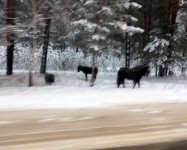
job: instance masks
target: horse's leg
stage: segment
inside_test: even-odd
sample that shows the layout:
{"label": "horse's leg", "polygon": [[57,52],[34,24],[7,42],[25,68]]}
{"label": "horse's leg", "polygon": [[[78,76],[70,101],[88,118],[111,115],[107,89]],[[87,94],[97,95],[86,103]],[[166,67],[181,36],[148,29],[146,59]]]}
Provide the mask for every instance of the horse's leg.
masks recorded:
{"label": "horse's leg", "polygon": [[133,88],[135,88],[137,81],[135,79],[134,82]]}
{"label": "horse's leg", "polygon": [[119,82],[118,84],[117,82],[117,88],[121,87],[120,86]]}
{"label": "horse's leg", "polygon": [[133,86],[135,84],[135,80],[133,80]]}
{"label": "horse's leg", "polygon": [[140,80],[138,80],[138,85],[140,89]]}
{"label": "horse's leg", "polygon": [[117,86],[119,89],[120,85],[120,81],[118,77],[117,79]]}
{"label": "horse's leg", "polygon": [[97,74],[94,74],[94,83],[96,79],[97,78]]}
{"label": "horse's leg", "polygon": [[94,75],[93,80],[94,83],[96,79],[96,78]]}
{"label": "horse's leg", "polygon": [[86,81],[87,83],[87,74],[85,74]]}
{"label": "horse's leg", "polygon": [[120,80],[118,76],[117,75],[117,79],[116,83],[118,88],[120,87]]}
{"label": "horse's leg", "polygon": [[123,84],[123,88],[125,88],[125,80],[124,78],[122,82]]}
{"label": "horse's leg", "polygon": [[95,74],[95,81],[97,77],[97,74]]}

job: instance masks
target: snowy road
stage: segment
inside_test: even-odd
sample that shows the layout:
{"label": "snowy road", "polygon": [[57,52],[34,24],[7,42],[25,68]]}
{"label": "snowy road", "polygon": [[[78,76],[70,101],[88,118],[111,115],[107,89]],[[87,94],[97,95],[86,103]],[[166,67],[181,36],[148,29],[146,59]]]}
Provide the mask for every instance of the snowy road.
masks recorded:
{"label": "snowy road", "polygon": [[1,112],[0,119],[0,150],[11,150],[9,149],[20,150],[71,150],[107,149],[114,150],[122,150],[126,148],[128,150],[142,149],[147,150],[164,149],[162,148],[175,150],[176,149],[185,150],[187,147],[187,120],[186,116],[187,112],[187,103],[179,103],[177,104],[160,104],[150,105],[146,104],[142,105],[128,105],[108,108],[86,109],[60,109],[38,110],[33,110],[11,111]]}

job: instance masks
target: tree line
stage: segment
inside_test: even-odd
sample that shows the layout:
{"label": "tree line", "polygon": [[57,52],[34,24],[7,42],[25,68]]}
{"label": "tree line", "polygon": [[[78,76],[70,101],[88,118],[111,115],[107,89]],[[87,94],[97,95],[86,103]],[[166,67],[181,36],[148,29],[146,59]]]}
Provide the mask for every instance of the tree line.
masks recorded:
{"label": "tree line", "polygon": [[29,56],[30,54],[30,85],[32,85],[32,74],[34,70],[35,60],[35,53],[38,47],[42,45],[42,54],[40,66],[40,73],[45,74],[48,54],[48,48],[51,42],[53,43],[53,47],[57,47],[60,49],[65,49],[69,47],[77,51],[82,51],[85,55],[90,54],[92,55],[92,67],[96,66],[96,58],[100,55],[109,52],[119,58],[125,57],[124,66],[128,68],[132,67],[134,61],[141,63],[149,63],[155,70],[155,76],[165,76],[172,75],[174,67],[179,67],[182,73],[185,73],[187,58],[187,2],[180,0],[109,0],[23,0],[0,0],[0,10],[0,34],[0,44],[6,44],[7,48],[6,53],[6,74],[10,76],[13,72],[14,54],[14,48],[17,43],[29,43],[30,47]]}

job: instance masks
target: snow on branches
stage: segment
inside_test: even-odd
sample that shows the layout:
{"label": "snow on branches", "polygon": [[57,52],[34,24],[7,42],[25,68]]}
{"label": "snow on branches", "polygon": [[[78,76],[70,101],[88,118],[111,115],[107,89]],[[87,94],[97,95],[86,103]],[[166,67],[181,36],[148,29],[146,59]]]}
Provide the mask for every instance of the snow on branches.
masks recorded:
{"label": "snow on branches", "polygon": [[156,37],[152,42],[148,43],[144,49],[144,51],[148,51],[151,52],[155,51],[159,46],[161,49],[166,46],[169,46],[169,41],[165,39],[160,39]]}

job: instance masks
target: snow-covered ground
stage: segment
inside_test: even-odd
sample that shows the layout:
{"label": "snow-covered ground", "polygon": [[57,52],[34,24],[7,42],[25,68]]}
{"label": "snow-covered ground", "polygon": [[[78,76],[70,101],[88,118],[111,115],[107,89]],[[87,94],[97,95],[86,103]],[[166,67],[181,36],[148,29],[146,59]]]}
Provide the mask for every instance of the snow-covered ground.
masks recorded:
{"label": "snow-covered ground", "polygon": [[137,88],[133,89],[132,81],[126,81],[126,88],[122,88],[122,86],[119,88],[116,87],[116,73],[99,73],[94,87],[89,87],[89,82],[85,82],[85,77],[83,73],[71,72],[54,72],[56,76],[56,83],[50,86],[45,85],[44,80],[42,75],[36,74],[34,76],[34,82],[35,86],[31,87],[27,87],[28,80],[28,76],[26,72],[17,72],[11,76],[5,76],[1,70],[0,75],[0,110],[29,109],[61,108],[72,108],[87,107],[91,108],[100,107],[107,107],[119,105],[132,104],[157,103],[170,103],[187,102],[187,77],[170,77],[164,78],[148,77],[144,77],[141,81],[141,88]]}

